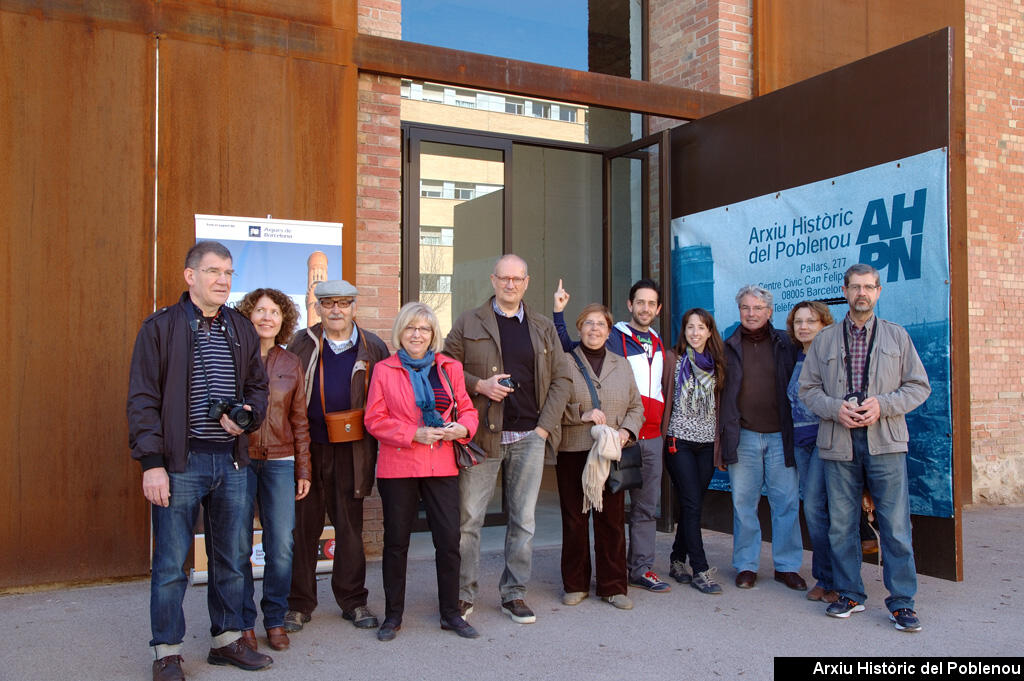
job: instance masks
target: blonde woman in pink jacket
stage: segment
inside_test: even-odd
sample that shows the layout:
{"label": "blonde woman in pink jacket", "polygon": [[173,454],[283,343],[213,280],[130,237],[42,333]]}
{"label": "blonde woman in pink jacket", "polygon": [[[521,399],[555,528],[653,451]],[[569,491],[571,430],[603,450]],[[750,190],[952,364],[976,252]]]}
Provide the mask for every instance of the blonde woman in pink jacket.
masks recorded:
{"label": "blonde woman in pink jacket", "polygon": [[444,343],[436,315],[428,305],[414,301],[402,307],[393,327],[392,342],[399,352],[378,363],[372,376],[364,418],[366,428],[379,442],[376,476],[382,503],[384,531],[382,570],[386,601],[385,618],[376,635],[380,641],[391,641],[401,627],[405,596],[407,557],[412,526],[422,499],[434,543],[441,627],[467,639],[480,636],[461,616],[458,603],[460,559],[460,521],[458,471],[451,441],[470,442],[478,426],[478,414],[466,390],[462,363],[439,353]]}

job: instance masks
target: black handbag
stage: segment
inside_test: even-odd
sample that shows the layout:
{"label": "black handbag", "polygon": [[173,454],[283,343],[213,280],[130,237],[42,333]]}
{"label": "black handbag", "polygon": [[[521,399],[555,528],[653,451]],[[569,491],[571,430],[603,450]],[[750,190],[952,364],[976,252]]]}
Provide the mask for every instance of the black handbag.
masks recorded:
{"label": "black handbag", "polygon": [[[486,454],[479,445],[472,441],[465,444],[453,439],[452,442],[456,464],[460,470],[466,470],[479,464],[486,459]],[[438,366],[439,372],[447,384],[452,395],[452,421],[457,421],[458,417],[457,398],[447,373],[439,364]]]}
{"label": "black handbag", "polygon": [[[643,484],[642,473],[642,452],[639,443],[635,441],[622,447],[620,461],[612,461],[608,477],[605,483],[605,488],[611,495],[622,491],[642,488]],[[592,402],[595,409],[600,409],[600,400],[592,381],[581,360],[574,351],[569,353],[575,361],[588,386]]]}

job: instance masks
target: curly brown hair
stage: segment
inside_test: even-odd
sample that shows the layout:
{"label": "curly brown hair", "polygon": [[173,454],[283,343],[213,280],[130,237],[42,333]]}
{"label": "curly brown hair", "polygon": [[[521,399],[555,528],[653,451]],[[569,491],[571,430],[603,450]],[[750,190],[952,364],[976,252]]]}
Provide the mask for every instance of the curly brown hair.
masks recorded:
{"label": "curly brown hair", "polygon": [[244,296],[235,306],[236,310],[248,319],[259,300],[265,296],[281,308],[282,314],[282,323],[281,328],[275,339],[275,343],[279,345],[285,345],[292,337],[296,329],[299,315],[298,308],[290,297],[278,289],[270,288],[257,288]]}

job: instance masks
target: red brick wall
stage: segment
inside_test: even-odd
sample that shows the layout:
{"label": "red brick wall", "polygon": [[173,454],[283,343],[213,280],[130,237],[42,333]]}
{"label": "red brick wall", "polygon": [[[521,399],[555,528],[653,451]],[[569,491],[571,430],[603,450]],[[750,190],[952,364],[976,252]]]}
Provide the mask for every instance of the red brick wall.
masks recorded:
{"label": "red brick wall", "polygon": [[1016,504],[1024,500],[1024,341],[1020,332],[1021,302],[1024,285],[1024,115],[1024,24],[1019,4],[1013,0],[967,0],[966,5],[966,57],[968,250],[970,337],[973,486],[975,502]]}
{"label": "red brick wall", "polygon": [[[717,93],[745,97],[753,96],[752,51],[752,0],[651,0],[649,4],[649,79],[653,82]],[[678,120],[651,118],[651,132],[679,124]]]}
{"label": "red brick wall", "polygon": [[[400,79],[360,73],[358,85],[357,132],[357,181],[356,266],[358,286],[360,291],[358,317],[360,324],[378,334],[390,344],[391,328],[400,306],[401,228],[401,176]],[[401,38],[401,0],[359,0],[358,25],[360,33],[395,38]],[[367,556],[380,556],[383,542],[383,529],[380,500],[376,492],[364,502],[364,544]]]}

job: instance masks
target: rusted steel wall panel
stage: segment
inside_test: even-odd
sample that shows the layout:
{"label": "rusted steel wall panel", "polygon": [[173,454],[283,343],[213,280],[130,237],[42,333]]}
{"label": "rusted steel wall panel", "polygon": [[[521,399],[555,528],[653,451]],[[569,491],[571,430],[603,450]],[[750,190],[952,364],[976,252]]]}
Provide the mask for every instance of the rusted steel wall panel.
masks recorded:
{"label": "rusted steel wall panel", "polygon": [[[354,140],[337,132],[347,119],[353,118],[356,98],[355,80],[345,78],[346,67],[219,48],[206,44],[167,39],[160,41],[160,101],[158,234],[158,300],[162,304],[175,299],[184,288],[182,274],[184,253],[194,240],[194,214],[199,213],[345,222],[347,234],[353,233],[355,212]],[[354,240],[346,239],[345,251],[354,251]]]}
{"label": "rusted steel wall panel", "polygon": [[360,70],[509,93],[652,114],[686,120],[696,119],[747,100],[741,98],[662,85],[601,74],[591,73],[425,45],[382,37],[358,34],[353,47],[353,58]]}
{"label": "rusted steel wall panel", "polygon": [[8,297],[2,313],[4,360],[0,365],[0,393],[6,396],[0,419],[0,493],[4,505],[0,525],[0,589],[40,583],[145,574],[148,569],[148,510],[139,488],[138,466],[128,458],[125,398],[130,352],[139,323],[152,307],[152,38],[0,11],[0,211],[5,227],[0,244],[0,283]]}

